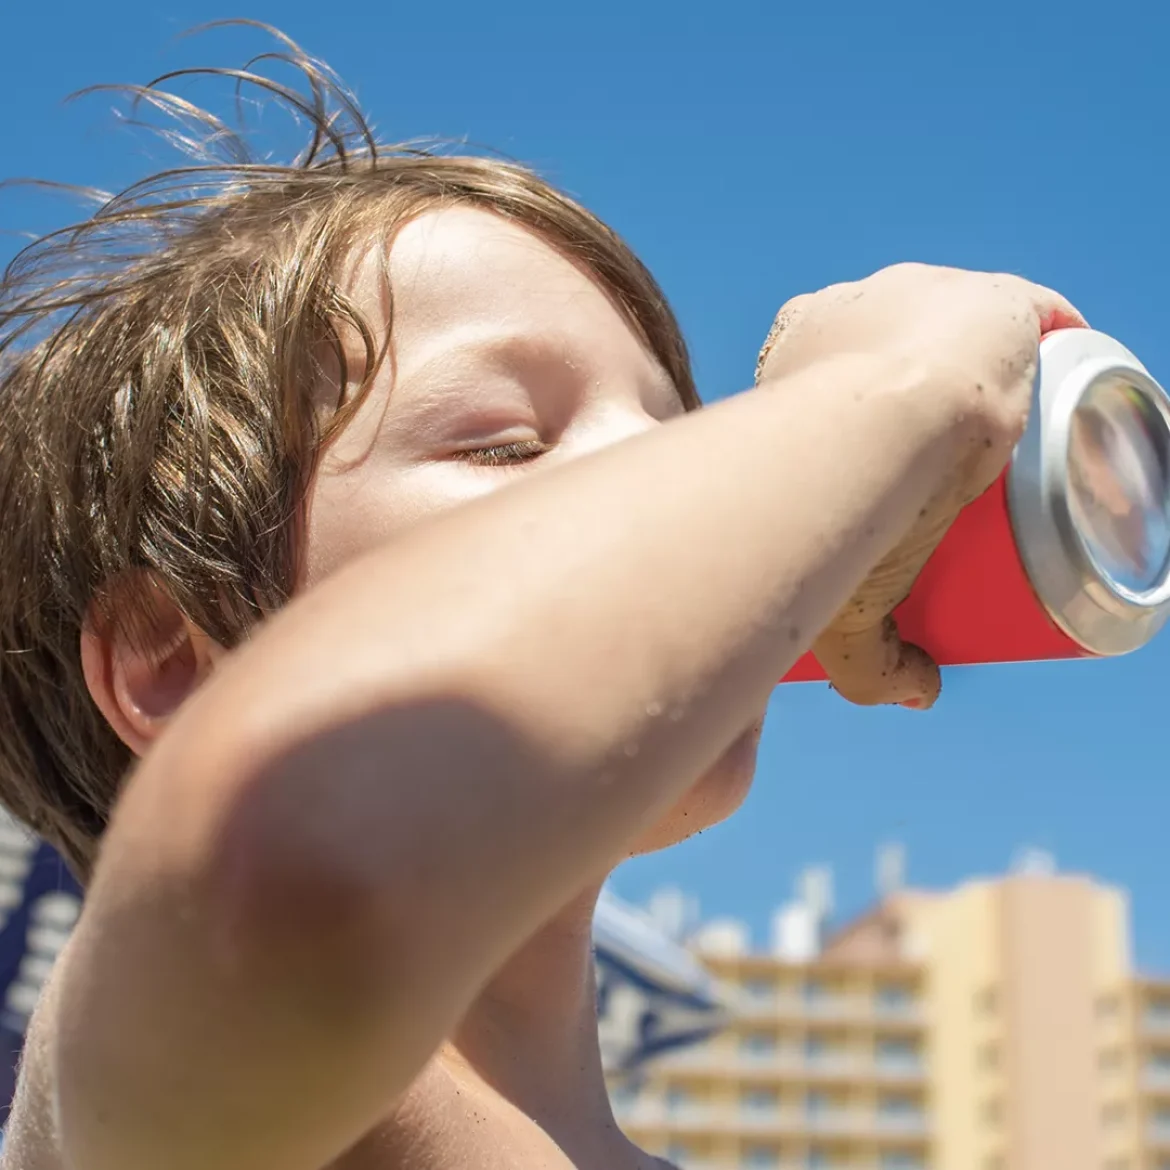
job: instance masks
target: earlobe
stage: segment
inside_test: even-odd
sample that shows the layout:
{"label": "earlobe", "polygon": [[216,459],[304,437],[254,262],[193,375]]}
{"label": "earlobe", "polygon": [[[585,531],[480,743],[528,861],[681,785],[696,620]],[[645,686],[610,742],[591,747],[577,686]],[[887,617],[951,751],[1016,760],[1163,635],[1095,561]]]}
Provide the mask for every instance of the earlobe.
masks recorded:
{"label": "earlobe", "polygon": [[83,670],[91,697],[119,737],[137,755],[143,755],[165,727],[170,718],[210,673],[216,654],[216,646],[181,613],[171,600],[156,590],[156,600],[146,622],[139,621],[137,629],[150,629],[150,634],[131,636],[121,624],[94,606],[82,631],[80,648]]}

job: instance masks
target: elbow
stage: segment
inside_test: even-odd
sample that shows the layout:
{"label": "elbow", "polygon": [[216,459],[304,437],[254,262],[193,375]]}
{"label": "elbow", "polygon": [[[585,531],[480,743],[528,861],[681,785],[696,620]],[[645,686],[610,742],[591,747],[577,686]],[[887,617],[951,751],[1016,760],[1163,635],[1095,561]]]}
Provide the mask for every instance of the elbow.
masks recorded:
{"label": "elbow", "polygon": [[200,861],[220,952],[235,959],[247,955],[273,977],[278,969],[302,971],[330,997],[358,1004],[372,993],[384,1000],[399,983],[414,990],[435,980],[435,972],[461,967],[466,956],[451,951],[474,947],[483,923],[474,908],[474,880],[492,816],[504,788],[537,765],[505,722],[449,692],[446,696],[393,705],[314,733],[291,737],[276,752],[267,748],[234,756],[249,760],[245,775],[234,781]]}
{"label": "elbow", "polygon": [[362,1010],[372,993],[384,998],[401,954],[408,954],[412,925],[395,896],[394,857],[373,858],[371,826],[350,824],[351,797],[330,784],[337,776],[311,768],[311,753],[296,752],[253,771],[233,794],[232,803],[207,841],[199,864],[210,949],[229,978],[243,977],[259,988],[298,985],[312,1004]]}
{"label": "elbow", "polygon": [[[207,952],[227,971],[281,986],[293,973],[331,1002],[366,1003],[375,993],[384,1004],[400,985],[409,998],[496,947],[496,922],[522,867],[498,864],[509,840],[523,836],[515,809],[553,800],[561,765],[527,726],[491,698],[491,687],[461,660],[420,677],[391,671],[379,682],[342,687],[335,676],[321,689],[278,683],[270,656],[258,681],[249,671],[231,677],[250,684],[219,687],[165,738],[132,783],[113,825],[104,869],[130,867],[125,888],[147,889],[158,874],[178,877],[171,906],[193,906]],[[138,845],[149,845],[145,872]],[[306,670],[277,672],[304,680]]]}

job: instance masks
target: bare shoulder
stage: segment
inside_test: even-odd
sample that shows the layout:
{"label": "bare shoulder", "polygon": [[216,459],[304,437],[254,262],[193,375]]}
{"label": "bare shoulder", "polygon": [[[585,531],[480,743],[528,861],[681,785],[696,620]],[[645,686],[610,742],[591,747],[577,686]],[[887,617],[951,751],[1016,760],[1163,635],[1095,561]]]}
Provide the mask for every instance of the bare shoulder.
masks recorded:
{"label": "bare shoulder", "polygon": [[0,1154],[0,1170],[64,1170],[55,1122],[52,1060],[56,1023],[56,983],[50,980],[29,1025],[16,1091],[7,1125],[3,1150]]}
{"label": "bare shoulder", "polygon": [[445,1048],[433,1059],[380,1125],[327,1170],[420,1170],[435,1166],[474,1166],[479,1170],[515,1170],[519,1166],[546,1170],[575,1170],[574,1166],[533,1120],[525,1116],[468,1070]]}
{"label": "bare shoulder", "polygon": [[[556,1170],[575,1170],[573,1164],[532,1119],[526,1116],[472,1074],[446,1050],[434,1058],[402,1099],[389,1110],[385,1121],[326,1170],[417,1170],[438,1165],[473,1165],[482,1170],[514,1170],[519,1166]],[[55,1118],[54,1052],[56,1047],[58,980],[51,978],[30,1024],[18,1084],[0,1162],[0,1170],[66,1170]],[[667,1162],[649,1158],[646,1170],[677,1170]]]}

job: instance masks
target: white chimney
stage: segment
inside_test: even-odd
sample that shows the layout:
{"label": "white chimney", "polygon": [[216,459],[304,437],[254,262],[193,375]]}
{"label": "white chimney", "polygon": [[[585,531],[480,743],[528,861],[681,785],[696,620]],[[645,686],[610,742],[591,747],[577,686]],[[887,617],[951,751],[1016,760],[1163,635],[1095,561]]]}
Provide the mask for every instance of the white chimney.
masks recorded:
{"label": "white chimney", "polygon": [[900,843],[893,842],[882,845],[878,850],[875,869],[875,876],[877,891],[880,899],[884,900],[895,894],[904,887],[906,872],[906,848]]}
{"label": "white chimney", "polygon": [[799,876],[797,882],[797,899],[807,905],[820,922],[832,914],[834,907],[833,877],[831,869],[825,865],[806,868]]}
{"label": "white chimney", "polygon": [[719,957],[737,957],[747,954],[750,949],[750,933],[746,923],[733,919],[716,919],[702,925],[694,934],[691,941],[700,952]]}
{"label": "white chimney", "polygon": [[699,906],[696,898],[675,887],[664,887],[654,892],[648,901],[647,910],[650,917],[663,933],[675,941],[681,942],[692,932],[699,920]]}
{"label": "white chimney", "polygon": [[1018,875],[1052,877],[1057,871],[1057,864],[1054,855],[1047,851],[1032,847],[1025,847],[1017,852],[1012,865],[1012,872]]}
{"label": "white chimney", "polygon": [[820,922],[812,908],[804,902],[794,901],[781,906],[775,913],[772,920],[772,952],[775,957],[787,962],[799,963],[811,961],[820,951]]}

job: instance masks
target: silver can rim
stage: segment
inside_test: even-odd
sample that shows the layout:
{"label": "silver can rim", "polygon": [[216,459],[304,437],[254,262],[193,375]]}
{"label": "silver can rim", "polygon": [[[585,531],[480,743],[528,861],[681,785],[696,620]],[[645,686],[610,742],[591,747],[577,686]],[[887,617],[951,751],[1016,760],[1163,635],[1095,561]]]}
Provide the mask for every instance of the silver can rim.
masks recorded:
{"label": "silver can rim", "polygon": [[1019,555],[1037,597],[1053,622],[1090,655],[1111,656],[1130,652],[1146,644],[1170,618],[1170,556],[1162,566],[1159,578],[1148,590],[1135,591],[1114,580],[1099,563],[1076,524],[1071,509],[1068,470],[1069,439],[1073,415],[1090,389],[1109,379],[1123,380],[1144,396],[1157,413],[1170,438],[1170,397],[1133,353],[1109,335],[1086,329],[1067,329],[1048,334],[1041,342],[1031,411],[1025,433],[1015,450],[1008,471],[1008,510]]}

